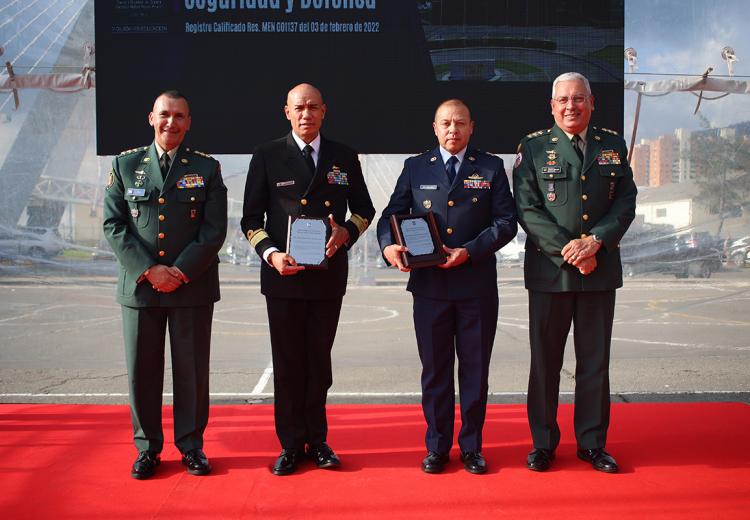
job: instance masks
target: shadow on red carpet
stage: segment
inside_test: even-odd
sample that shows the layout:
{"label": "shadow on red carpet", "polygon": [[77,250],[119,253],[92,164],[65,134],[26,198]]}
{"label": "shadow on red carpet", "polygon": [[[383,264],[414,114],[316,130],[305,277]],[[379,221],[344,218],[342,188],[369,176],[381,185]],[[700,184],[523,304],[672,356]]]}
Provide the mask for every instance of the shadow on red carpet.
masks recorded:
{"label": "shadow on red carpet", "polygon": [[188,476],[171,441],[171,408],[165,408],[164,424],[167,442],[156,477],[143,482],[130,478],[129,469],[136,455],[130,437],[129,410],[124,406],[65,405],[0,405],[0,470],[3,482],[0,504],[4,519],[252,518],[549,518],[593,517],[616,518],[747,518],[750,505],[750,407],[740,403],[694,403],[686,404],[614,404],[607,448],[617,459],[622,472],[612,475],[597,472],[576,458],[572,426],[572,405],[561,405],[559,418],[564,437],[551,470],[543,474],[525,470],[525,457],[531,446],[524,405],[491,405],[488,409],[483,451],[489,465],[488,475],[471,475],[464,471],[454,447],[448,469],[441,475],[426,475],[419,470],[424,453],[424,423],[419,405],[329,405],[329,441],[344,463],[339,471],[318,470],[308,461],[293,476],[273,477],[268,468],[278,454],[271,406],[213,406],[204,446],[215,471],[208,477]]}

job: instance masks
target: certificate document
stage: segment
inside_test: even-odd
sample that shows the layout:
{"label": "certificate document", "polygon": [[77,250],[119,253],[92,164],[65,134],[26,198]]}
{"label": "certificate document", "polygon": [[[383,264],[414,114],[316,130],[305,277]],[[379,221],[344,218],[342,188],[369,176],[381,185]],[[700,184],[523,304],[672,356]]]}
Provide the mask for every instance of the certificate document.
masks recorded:
{"label": "certificate document", "polygon": [[401,221],[401,229],[405,244],[412,256],[417,256],[430,254],[434,252],[434,245],[430,229],[426,220],[419,218],[414,218]]}
{"label": "certificate document", "polygon": [[328,239],[328,229],[325,219],[301,217],[296,218],[289,216],[289,221],[287,245],[287,253],[294,258],[299,265],[323,268],[327,267],[327,259],[325,255],[325,245]]}

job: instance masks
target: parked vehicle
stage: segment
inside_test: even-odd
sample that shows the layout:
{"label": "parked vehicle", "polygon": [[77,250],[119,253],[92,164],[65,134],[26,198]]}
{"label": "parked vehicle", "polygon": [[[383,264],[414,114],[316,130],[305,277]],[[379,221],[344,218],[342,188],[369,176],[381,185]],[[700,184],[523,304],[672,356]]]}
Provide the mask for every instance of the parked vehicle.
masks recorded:
{"label": "parked vehicle", "polygon": [[728,263],[737,267],[744,267],[750,265],[750,236],[747,236],[740,238],[733,241],[728,245],[727,258]]}
{"label": "parked vehicle", "polygon": [[64,243],[57,230],[53,228],[37,227],[13,227],[0,225],[0,256],[7,257],[17,257],[50,258],[57,255],[64,248]]}
{"label": "parked vehicle", "polygon": [[683,232],[666,225],[645,225],[628,231],[621,242],[621,254],[624,276],[631,276],[647,272],[656,272],[673,275],[678,278],[685,278],[692,276],[698,278],[709,278],[712,273],[720,269],[723,248],[721,239],[706,232],[687,231]]}
{"label": "parked vehicle", "polygon": [[526,233],[520,229],[516,236],[507,244],[500,249],[496,254],[497,262],[510,265],[523,265],[525,251]]}

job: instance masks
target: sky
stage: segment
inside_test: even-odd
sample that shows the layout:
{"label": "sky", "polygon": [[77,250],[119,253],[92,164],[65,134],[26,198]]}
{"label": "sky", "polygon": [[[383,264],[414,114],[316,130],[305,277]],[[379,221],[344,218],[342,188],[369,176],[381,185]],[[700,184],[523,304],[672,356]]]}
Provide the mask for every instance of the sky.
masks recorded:
{"label": "sky", "polygon": [[[670,77],[646,75],[642,73],[692,75],[699,76],[711,65],[714,69],[712,77],[728,74],[726,63],[721,59],[721,49],[725,46],[733,47],[738,58],[734,65],[735,80],[750,81],[750,32],[748,28],[750,17],[750,2],[744,0],[625,0],[625,47],[634,47],[638,54],[638,69],[636,75],[626,74],[626,80],[659,81]],[[651,139],[666,134],[672,134],[675,128],[701,129],[701,119],[693,114],[698,98],[689,93],[673,93],[662,97],[643,98],[637,137]],[[750,95],[731,94],[725,98],[714,101],[702,101],[700,111],[715,128],[750,120]],[[637,96],[636,92],[625,92],[625,136],[629,137],[632,132]],[[716,97],[719,93],[709,92],[706,97]],[[628,72],[627,63],[623,59],[624,69]]]}

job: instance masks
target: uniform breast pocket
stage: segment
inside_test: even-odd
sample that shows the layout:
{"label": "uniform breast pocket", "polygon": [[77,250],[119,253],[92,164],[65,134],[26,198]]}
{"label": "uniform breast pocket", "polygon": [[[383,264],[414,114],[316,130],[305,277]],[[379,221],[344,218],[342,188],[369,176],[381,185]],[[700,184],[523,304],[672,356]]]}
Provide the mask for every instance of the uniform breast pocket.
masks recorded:
{"label": "uniform breast pocket", "polygon": [[616,192],[620,179],[625,175],[621,165],[609,164],[611,165],[599,165],[599,174],[602,181],[602,188],[606,193],[607,200],[614,200]]}
{"label": "uniform breast pocket", "polygon": [[189,222],[196,222],[202,219],[203,208],[206,197],[206,193],[204,188],[192,188],[188,189],[177,189],[177,201],[181,207],[180,212],[183,212]]}
{"label": "uniform breast pocket", "polygon": [[413,201],[412,210],[416,212],[422,213],[432,209],[438,198],[439,192],[439,187],[436,185],[421,185],[421,186],[413,188],[412,193]]}
{"label": "uniform breast pocket", "polygon": [[560,206],[566,204],[568,197],[568,189],[569,175],[567,169],[563,166],[555,167],[542,167],[538,176],[538,183],[547,206]]}
{"label": "uniform breast pocket", "polygon": [[131,221],[139,228],[145,228],[149,222],[151,214],[151,210],[149,202],[150,194],[146,194],[144,195],[125,195],[124,198],[127,202],[129,207]]}

